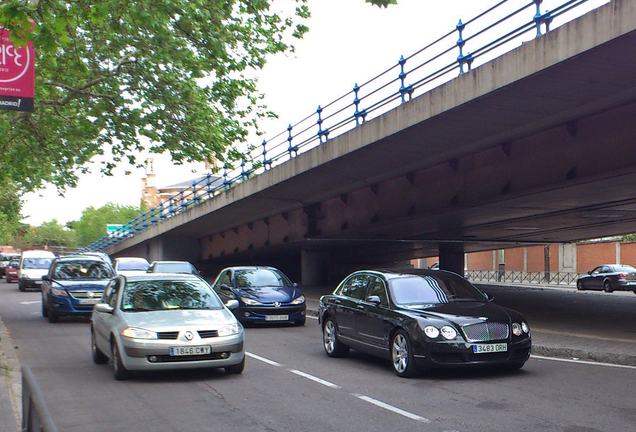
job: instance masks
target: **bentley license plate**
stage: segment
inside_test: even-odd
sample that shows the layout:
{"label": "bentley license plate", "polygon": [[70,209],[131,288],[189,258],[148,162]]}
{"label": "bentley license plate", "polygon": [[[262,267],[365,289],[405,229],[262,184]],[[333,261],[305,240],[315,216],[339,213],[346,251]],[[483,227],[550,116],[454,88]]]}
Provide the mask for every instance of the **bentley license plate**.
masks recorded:
{"label": "bentley license plate", "polygon": [[266,315],[265,320],[268,321],[285,321],[289,319],[288,316],[289,315]]}
{"label": "bentley license plate", "polygon": [[173,356],[204,355],[211,353],[211,346],[194,346],[190,347],[170,347],[170,355]]}
{"label": "bentley license plate", "polygon": [[507,352],[507,344],[503,343],[498,344],[479,344],[473,345],[473,352],[477,354],[480,353]]}

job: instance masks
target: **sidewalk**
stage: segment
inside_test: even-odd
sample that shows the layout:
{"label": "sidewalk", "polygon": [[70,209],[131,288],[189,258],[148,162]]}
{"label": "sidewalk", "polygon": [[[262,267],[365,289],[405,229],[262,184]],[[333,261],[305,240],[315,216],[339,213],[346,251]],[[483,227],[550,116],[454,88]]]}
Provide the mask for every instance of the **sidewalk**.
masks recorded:
{"label": "sidewalk", "polygon": [[20,365],[15,352],[14,347],[1,319],[0,320],[0,432],[13,432],[20,431],[21,395],[21,380]]}

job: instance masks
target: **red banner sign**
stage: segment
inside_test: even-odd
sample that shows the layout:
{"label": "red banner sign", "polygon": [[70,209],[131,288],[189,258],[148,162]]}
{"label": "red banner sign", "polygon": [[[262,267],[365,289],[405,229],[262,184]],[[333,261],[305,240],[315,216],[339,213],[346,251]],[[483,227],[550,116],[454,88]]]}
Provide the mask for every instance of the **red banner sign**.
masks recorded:
{"label": "red banner sign", "polygon": [[9,39],[10,35],[8,31],[0,27],[0,109],[33,112],[34,108],[33,100],[34,98],[35,76],[35,53],[31,43],[17,47]]}

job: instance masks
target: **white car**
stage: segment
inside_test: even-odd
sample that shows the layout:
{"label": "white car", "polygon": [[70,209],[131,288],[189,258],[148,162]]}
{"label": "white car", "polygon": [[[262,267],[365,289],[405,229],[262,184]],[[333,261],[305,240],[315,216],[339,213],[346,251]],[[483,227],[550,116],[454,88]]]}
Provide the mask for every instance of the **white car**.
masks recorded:
{"label": "white car", "polygon": [[91,318],[91,343],[93,360],[97,364],[107,363],[110,358],[115,379],[120,380],[128,378],[132,371],[205,368],[224,368],[228,374],[241,374],[245,365],[244,330],[229,308],[238,307],[238,301],[232,299],[225,306],[208,283],[195,275],[150,273],[125,277],[120,275],[113,279],[106,289],[101,302],[95,305]]}
{"label": "white car", "polygon": [[141,274],[146,273],[150,265],[148,261],[144,258],[138,257],[119,257],[114,259],[113,265],[115,272],[119,275],[123,275],[127,276],[137,274]]}

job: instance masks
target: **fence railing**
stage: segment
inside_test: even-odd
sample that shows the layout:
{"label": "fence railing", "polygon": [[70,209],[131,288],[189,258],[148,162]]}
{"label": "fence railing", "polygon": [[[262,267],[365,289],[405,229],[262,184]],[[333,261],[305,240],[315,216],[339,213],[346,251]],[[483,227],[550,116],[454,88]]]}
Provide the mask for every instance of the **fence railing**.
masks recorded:
{"label": "fence railing", "polygon": [[434,88],[519,46],[524,42],[539,36],[608,1],[568,0],[503,0],[466,22],[459,21],[454,29],[407,57],[402,56],[395,65],[360,85],[354,84],[353,89],[332,102],[319,106],[315,111],[296,123],[290,124],[278,134],[250,148],[239,163],[227,163],[219,175],[209,175],[132,220],[117,230],[101,238],[83,249],[101,251],[208,200],[243,182],[332,139]]}
{"label": "fence railing", "polygon": [[47,407],[41,390],[34,376],[29,367],[24,366],[21,368],[22,380],[22,432],[57,432],[58,430]]}
{"label": "fence railing", "polygon": [[490,270],[467,270],[467,278],[474,282],[500,282],[526,284],[539,284],[562,285],[575,285],[578,278],[587,273],[567,272],[534,272]]}

